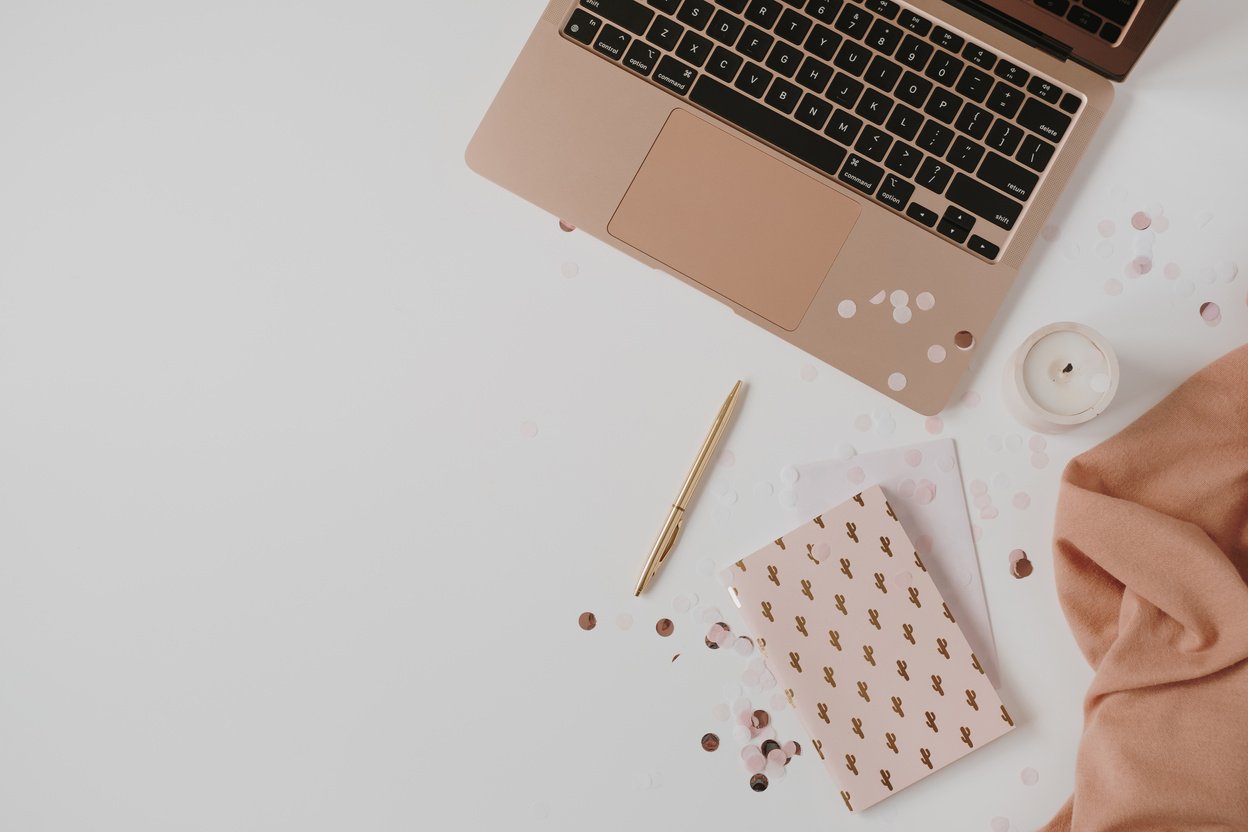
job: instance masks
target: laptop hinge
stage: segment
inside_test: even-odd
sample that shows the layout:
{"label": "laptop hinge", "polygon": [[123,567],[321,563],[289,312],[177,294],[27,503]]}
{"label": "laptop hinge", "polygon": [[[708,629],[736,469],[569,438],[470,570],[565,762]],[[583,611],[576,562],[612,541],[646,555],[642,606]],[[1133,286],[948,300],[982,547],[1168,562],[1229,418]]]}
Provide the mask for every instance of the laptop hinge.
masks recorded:
{"label": "laptop hinge", "polygon": [[981,20],[1010,35],[1063,61],[1068,60],[1073,52],[1072,47],[1057,40],[1036,29],[1021,22],[993,8],[980,0],[943,0],[947,3]]}

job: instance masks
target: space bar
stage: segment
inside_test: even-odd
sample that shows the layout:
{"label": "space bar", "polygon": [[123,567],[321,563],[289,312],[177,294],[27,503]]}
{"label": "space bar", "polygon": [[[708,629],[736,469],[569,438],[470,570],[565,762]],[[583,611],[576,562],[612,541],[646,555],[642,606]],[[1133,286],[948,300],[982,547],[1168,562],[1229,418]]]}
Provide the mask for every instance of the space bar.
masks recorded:
{"label": "space bar", "polygon": [[762,105],[753,99],[734,90],[703,74],[696,83],[690,95],[691,101],[739,128],[833,177],[837,175],[847,152],[843,148]]}

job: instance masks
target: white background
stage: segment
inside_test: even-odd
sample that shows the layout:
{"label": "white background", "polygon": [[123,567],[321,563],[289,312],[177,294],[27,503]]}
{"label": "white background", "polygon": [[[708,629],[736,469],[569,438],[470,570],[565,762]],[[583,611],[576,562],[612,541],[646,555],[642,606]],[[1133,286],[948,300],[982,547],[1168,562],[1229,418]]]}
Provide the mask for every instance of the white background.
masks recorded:
{"label": "white background", "polygon": [[[1248,10],[1240,3],[1183,1],[1129,82],[1053,219],[1059,238],[1038,245],[966,385],[983,403],[946,410],[944,435],[958,439],[967,482],[1004,472],[1034,500],[1022,513],[994,491],[1001,518],[984,522],[979,552],[1016,732],[860,817],[847,818],[830,780],[807,755],[764,794],[752,794],[728,731],[709,712],[747,660],[702,648],[703,624],[670,611],[674,595],[690,592],[732,614],[705,566],[728,563],[797,523],[791,512],[753,490],[788,465],[829,457],[841,441],[865,451],[928,437],[922,419],[736,318],[722,306],[584,236],[470,174],[462,150],[542,8],[542,0],[71,2],[6,0],[0,17],[0,830],[274,830],[836,828],[979,830],[998,815],[1027,830],[1049,817],[1069,793],[1087,671],[1057,607],[1047,549],[1061,464],[1136,417],[1206,362],[1248,339],[1247,278],[1207,285],[1200,271],[1226,260],[1248,265],[1244,202]],[[1027,435],[1005,415],[997,383],[1004,358],[1035,327],[1069,317],[1101,329],[1123,357],[1123,388],[1112,410],[1082,431],[1049,442],[1050,467],[1034,470],[1025,454],[989,450],[987,436]],[[721,458],[669,566],[643,601],[629,590],[674,489],[720,400],[737,377],[750,386]],[[1161,205],[1171,227],[1155,239],[1155,271],[1134,281],[1122,276],[1138,242],[1128,218]],[[897,423],[894,436],[856,432],[854,418],[884,407]],[[1007,552],[1028,549],[1037,573],[1022,582],[1008,576]],[[1185,298],[1161,272],[1173,260],[1195,286]],[[1220,303],[1223,321],[1210,328],[1197,313],[1204,300]],[[775,715],[782,738],[800,736],[793,713]],[[720,729],[725,747],[706,755],[697,739]],[[677,633],[660,640],[653,622],[673,614]],[[583,609],[599,614],[597,631],[576,627]],[[1118,229],[1099,251],[1098,221]],[[1112,276],[1127,285],[1119,298],[1102,289]],[[1040,773],[1035,787],[1019,782],[1025,766]]]}

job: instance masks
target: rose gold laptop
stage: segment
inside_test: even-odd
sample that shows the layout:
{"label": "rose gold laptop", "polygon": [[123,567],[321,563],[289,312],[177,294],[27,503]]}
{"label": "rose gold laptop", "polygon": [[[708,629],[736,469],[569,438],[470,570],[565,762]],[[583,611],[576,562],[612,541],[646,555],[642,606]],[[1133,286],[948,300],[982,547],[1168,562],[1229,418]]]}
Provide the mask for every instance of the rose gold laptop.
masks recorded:
{"label": "rose gold laptop", "polygon": [[1039,232],[1113,99],[1109,78],[1124,78],[1176,0],[551,0],[472,141],[466,159],[474,170],[577,227],[705,292],[753,322],[923,414],[939,412],[951,396]]}

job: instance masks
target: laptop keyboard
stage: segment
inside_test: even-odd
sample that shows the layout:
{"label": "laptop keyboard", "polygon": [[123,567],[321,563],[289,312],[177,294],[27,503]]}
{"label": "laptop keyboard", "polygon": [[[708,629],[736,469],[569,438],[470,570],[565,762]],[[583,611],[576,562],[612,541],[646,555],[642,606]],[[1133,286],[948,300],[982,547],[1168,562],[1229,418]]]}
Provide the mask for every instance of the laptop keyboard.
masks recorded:
{"label": "laptop keyboard", "polygon": [[1017,225],[1083,102],[1081,97],[894,0],[580,0],[563,27],[564,36],[719,118],[947,240],[989,261],[996,261],[1008,235]]}
{"label": "laptop keyboard", "polygon": [[1098,36],[1107,42],[1115,43],[1121,38],[1123,31],[1139,4],[1139,0],[1079,0],[1075,3],[1070,0],[1032,0],[1035,4],[1067,20],[1082,29]]}

